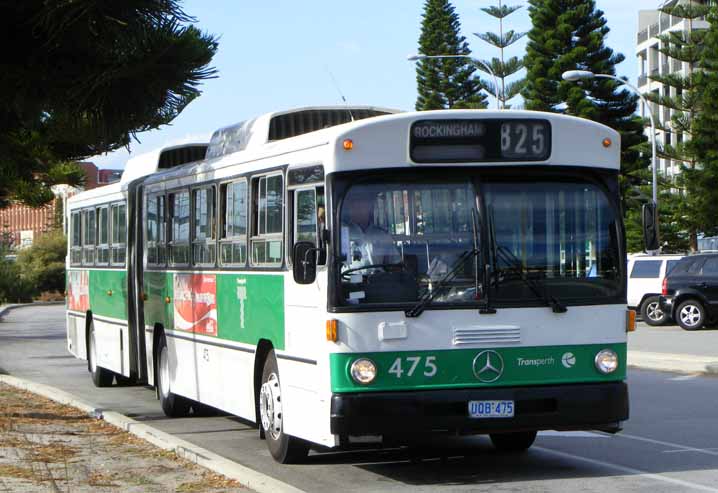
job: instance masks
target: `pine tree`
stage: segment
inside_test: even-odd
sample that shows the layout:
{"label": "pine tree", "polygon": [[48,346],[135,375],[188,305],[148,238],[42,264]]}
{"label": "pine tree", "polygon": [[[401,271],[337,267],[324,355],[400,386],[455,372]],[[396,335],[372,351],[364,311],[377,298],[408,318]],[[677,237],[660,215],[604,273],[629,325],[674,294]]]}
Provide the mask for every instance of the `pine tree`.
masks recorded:
{"label": "pine tree", "polygon": [[[488,83],[488,90],[493,94],[497,94],[501,103],[501,107],[507,107],[506,102],[520,93],[525,79],[520,79],[508,82],[506,80],[524,67],[523,59],[515,56],[505,59],[505,50],[519,40],[524,37],[526,33],[520,33],[513,30],[504,31],[504,19],[521,8],[521,6],[511,6],[503,5],[502,0],[498,0],[498,4],[480,10],[497,19],[499,24],[499,30],[498,34],[491,32],[473,33],[478,37],[499,50],[499,57],[495,57],[490,60],[485,60],[486,64],[490,66],[500,84],[500,88],[494,88],[492,83]],[[485,70],[480,65],[479,70]]]}
{"label": "pine tree", "polygon": [[3,68],[0,72],[0,92],[3,98],[0,108],[0,207],[6,206],[11,200],[21,200],[36,207],[52,199],[51,185],[59,183],[78,184],[83,174],[72,162],[127,146],[136,133],[169,124],[199,93],[198,85],[214,73],[209,64],[218,47],[216,39],[192,26],[194,19],[185,14],[178,0],[124,0],[120,2],[97,0],[24,0],[19,2],[4,1],[0,5],[6,39],[13,40],[12,47],[4,51]]}
{"label": "pine tree", "polygon": [[703,31],[701,57],[693,77],[697,95],[697,111],[692,119],[691,139],[687,144],[687,149],[697,164],[693,167],[685,167],[682,171],[682,180],[686,186],[686,202],[691,211],[691,220],[696,229],[707,236],[715,235],[718,231],[718,24],[718,7],[712,7],[708,16],[709,28]]}
{"label": "pine tree", "polygon": [[[661,43],[659,50],[674,64],[678,62],[687,69],[685,75],[677,72],[662,75],[652,74],[649,79],[662,83],[669,92],[657,95],[647,92],[646,97],[655,104],[672,110],[670,123],[664,126],[663,130],[670,130],[675,137],[670,144],[664,143],[659,149],[659,156],[678,163],[680,172],[672,182],[666,182],[667,190],[673,192],[665,198],[666,209],[659,201],[659,219],[662,232],[669,228],[677,231],[676,243],[688,244],[691,250],[696,251],[698,234],[703,226],[701,203],[701,179],[698,159],[695,153],[695,149],[690,143],[693,137],[695,119],[700,110],[700,86],[697,75],[692,71],[700,62],[706,46],[704,42],[707,30],[694,30],[690,27],[688,31],[673,31],[660,37]],[[695,21],[708,13],[709,6],[692,2],[680,3],[662,9],[664,14],[684,19],[689,26]]]}
{"label": "pine tree", "polygon": [[[427,110],[465,107],[476,108],[486,108],[486,96],[481,93],[482,83],[474,74],[476,69],[468,58],[422,59],[417,64],[418,95],[416,105],[416,110]],[[425,0],[421,34],[419,40],[419,52],[424,55],[470,55],[470,50],[464,36],[460,36],[460,22],[454,8],[448,0]]]}
{"label": "pine tree", "polygon": [[[526,81],[522,93],[526,109],[564,113],[596,121],[617,130],[621,135],[621,194],[625,210],[641,207],[637,189],[645,180],[645,169],[650,166],[649,153],[642,152],[647,139],[644,133],[643,121],[636,113],[639,98],[613,79],[599,78],[579,83],[563,81],[561,77],[564,71],[576,69],[588,70],[598,74],[616,75],[615,66],[626,58],[603,44],[609,30],[603,11],[597,9],[594,0],[529,0],[529,12],[532,22],[532,27],[528,34],[527,54],[525,60],[527,71]],[[640,224],[628,223],[626,228],[633,229],[640,228]]]}

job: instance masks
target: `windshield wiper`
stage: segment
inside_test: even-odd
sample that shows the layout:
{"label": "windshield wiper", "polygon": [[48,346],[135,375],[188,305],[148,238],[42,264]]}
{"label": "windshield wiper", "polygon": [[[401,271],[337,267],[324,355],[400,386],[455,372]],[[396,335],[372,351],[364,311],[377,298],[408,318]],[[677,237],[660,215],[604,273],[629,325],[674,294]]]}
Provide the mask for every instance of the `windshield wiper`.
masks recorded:
{"label": "windshield wiper", "polygon": [[449,282],[455,278],[457,274],[463,267],[463,263],[469,258],[478,255],[479,250],[475,248],[473,249],[464,251],[452,265],[450,269],[436,285],[434,289],[426,292],[416,304],[411,308],[405,311],[405,315],[408,317],[418,317],[423,312],[427,305],[432,302]]}
{"label": "windshield wiper", "polygon": [[544,285],[540,285],[536,281],[529,278],[526,271],[521,261],[506,247],[496,245],[495,252],[497,257],[511,268],[538,298],[542,300],[551,308],[554,313],[565,313],[567,310],[566,306],[557,298],[548,292],[548,288]]}

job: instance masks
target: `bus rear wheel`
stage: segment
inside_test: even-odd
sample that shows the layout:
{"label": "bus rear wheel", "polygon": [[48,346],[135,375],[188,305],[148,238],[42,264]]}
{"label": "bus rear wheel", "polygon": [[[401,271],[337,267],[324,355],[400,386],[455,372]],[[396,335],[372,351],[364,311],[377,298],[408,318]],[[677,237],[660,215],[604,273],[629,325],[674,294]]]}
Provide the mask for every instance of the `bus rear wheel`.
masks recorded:
{"label": "bus rear wheel", "polygon": [[522,432],[500,433],[490,434],[490,438],[494,447],[499,451],[504,452],[522,452],[531,447],[535,440],[537,435],[537,431],[529,431],[527,432]]}
{"label": "bus rear wheel", "polygon": [[191,401],[184,397],[172,393],[170,384],[171,378],[169,364],[169,353],[164,333],[160,337],[157,350],[157,385],[160,403],[163,411],[167,417],[185,417],[189,415],[191,405]]}
{"label": "bus rear wheel", "polygon": [[261,424],[270,453],[275,460],[280,463],[294,463],[301,462],[307,456],[309,449],[308,443],[298,438],[287,435],[283,430],[283,405],[277,364],[274,350],[270,350],[265,361],[262,376],[259,398]]}
{"label": "bus rear wheel", "polygon": [[89,332],[88,365],[93,383],[96,387],[108,387],[112,385],[114,373],[111,371],[98,366],[97,361],[97,346],[94,325],[91,321]]}

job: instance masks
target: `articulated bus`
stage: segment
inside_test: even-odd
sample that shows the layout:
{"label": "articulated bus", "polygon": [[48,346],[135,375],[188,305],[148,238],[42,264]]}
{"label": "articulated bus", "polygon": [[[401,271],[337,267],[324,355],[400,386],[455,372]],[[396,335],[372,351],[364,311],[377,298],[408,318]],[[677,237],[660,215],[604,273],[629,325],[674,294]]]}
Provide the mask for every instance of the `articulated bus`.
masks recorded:
{"label": "articulated bus", "polygon": [[97,387],[130,380],[154,387],[167,416],[186,416],[209,405],[256,424],[273,457],[280,462],[301,461],[312,445],[330,450],[373,439],[397,444],[426,433],[487,434],[498,450],[519,451],[529,448],[540,430],[600,430],[617,433],[628,416],[626,337],[634,318],[626,308],[625,242],[619,200],[620,135],[605,126],[573,117],[525,111],[454,110],[403,113],[374,107],[316,107],[268,114],[215,132],[210,142],[161,150],[131,159],[120,183],[79,194],[68,201],[69,234],[67,332],[68,351],[84,360]]}

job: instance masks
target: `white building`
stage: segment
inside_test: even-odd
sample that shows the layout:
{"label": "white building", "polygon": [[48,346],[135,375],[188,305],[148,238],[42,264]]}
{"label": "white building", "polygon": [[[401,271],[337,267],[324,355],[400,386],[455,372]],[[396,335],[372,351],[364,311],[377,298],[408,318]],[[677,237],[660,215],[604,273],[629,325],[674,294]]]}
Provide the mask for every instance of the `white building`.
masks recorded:
{"label": "white building", "polygon": [[[663,34],[667,34],[672,31],[681,31],[688,32],[708,28],[708,23],[704,18],[691,20],[671,16],[658,11],[659,7],[693,3],[694,5],[710,3],[709,0],[656,0],[657,10],[639,10],[639,15],[636,52],[638,59],[639,75],[637,84],[640,91],[645,94],[651,93],[657,96],[678,96],[675,88],[666,87],[661,83],[650,80],[650,76],[678,73],[686,76],[693,68],[688,64],[669,57],[659,51],[662,43],[657,37]],[[657,130],[657,139],[660,144],[676,145],[684,140],[682,133],[670,131],[672,110],[654,103],[649,103],[652,108],[646,108],[641,104],[641,115],[647,118],[650,110],[654,115],[657,127],[665,127],[666,131]],[[658,159],[658,172],[670,177],[679,172],[678,163],[665,159]]]}

